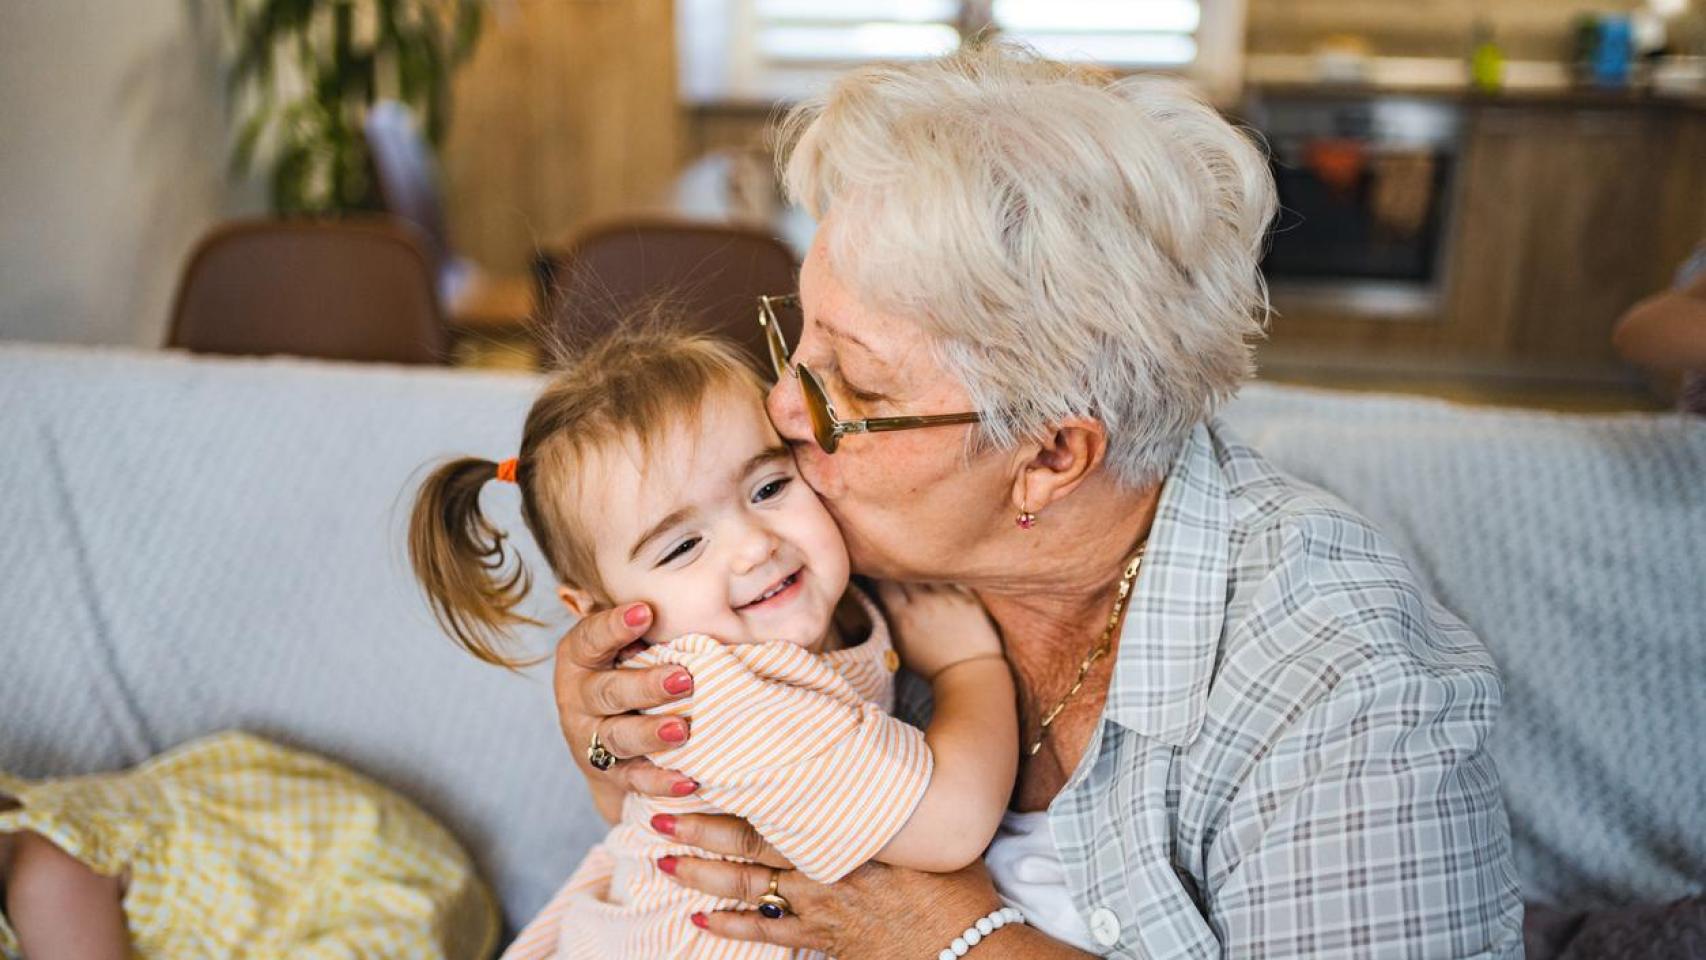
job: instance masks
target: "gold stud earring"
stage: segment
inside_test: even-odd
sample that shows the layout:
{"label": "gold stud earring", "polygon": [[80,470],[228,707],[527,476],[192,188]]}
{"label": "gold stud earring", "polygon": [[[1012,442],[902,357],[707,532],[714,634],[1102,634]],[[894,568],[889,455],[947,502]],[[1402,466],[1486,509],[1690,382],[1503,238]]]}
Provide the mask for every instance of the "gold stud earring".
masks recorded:
{"label": "gold stud earring", "polygon": [[1019,528],[1029,530],[1037,523],[1037,515],[1028,510],[1028,497],[1021,502],[1023,507],[1021,511],[1017,516],[1015,522]]}

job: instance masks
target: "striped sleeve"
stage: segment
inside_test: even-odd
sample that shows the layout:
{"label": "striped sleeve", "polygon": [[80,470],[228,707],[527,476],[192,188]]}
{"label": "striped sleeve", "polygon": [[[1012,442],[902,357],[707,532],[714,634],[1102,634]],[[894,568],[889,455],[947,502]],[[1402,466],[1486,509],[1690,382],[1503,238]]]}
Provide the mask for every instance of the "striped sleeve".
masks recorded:
{"label": "striped sleeve", "polygon": [[704,635],[688,635],[648,652],[662,662],[684,664],[694,676],[694,696],[664,709],[691,715],[692,735],[687,744],[651,757],[660,766],[681,771],[702,784],[698,795],[720,809],[742,817],[802,871],[818,882],[833,882],[872,858],[902,829],[928,786],[933,763],[923,733],[859,696],[845,678],[816,655],[791,643],[725,645]]}
{"label": "striped sleeve", "polygon": [[549,960],[557,955],[562,922],[576,898],[595,892],[608,882],[614,863],[608,851],[601,845],[593,847],[574,874],[557,892],[543,909],[532,919],[503,952],[499,960]]}

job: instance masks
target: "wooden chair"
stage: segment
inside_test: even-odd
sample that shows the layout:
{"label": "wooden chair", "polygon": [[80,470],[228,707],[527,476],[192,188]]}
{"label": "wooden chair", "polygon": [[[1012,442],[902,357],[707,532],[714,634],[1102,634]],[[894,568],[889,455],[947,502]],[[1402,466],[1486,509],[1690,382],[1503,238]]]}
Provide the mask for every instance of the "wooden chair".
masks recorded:
{"label": "wooden chair", "polygon": [[278,220],[239,221],[218,226],[202,239],[188,260],[179,285],[167,345],[197,352],[246,355],[278,353],[329,359],[424,364],[443,362],[446,344],[429,255],[419,234],[407,224],[387,218],[340,221]]}
{"label": "wooden chair", "polygon": [[[652,217],[608,221],[581,232],[562,250],[541,252],[536,265],[545,319],[572,341],[597,335],[657,304],[678,310],[693,328],[716,333],[744,346],[767,376],[770,368],[762,332],[756,322],[759,295],[794,293],[799,267],[787,245],[760,228]],[[778,315],[790,344],[797,342],[799,322],[793,310]]]}

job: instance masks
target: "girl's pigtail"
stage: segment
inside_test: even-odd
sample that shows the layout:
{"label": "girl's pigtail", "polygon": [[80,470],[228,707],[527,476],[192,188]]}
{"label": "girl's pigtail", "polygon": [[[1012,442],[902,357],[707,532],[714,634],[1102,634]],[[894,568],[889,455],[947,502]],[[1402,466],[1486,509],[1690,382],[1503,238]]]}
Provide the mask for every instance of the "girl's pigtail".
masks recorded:
{"label": "girl's pigtail", "polygon": [[479,458],[461,458],[440,465],[422,482],[410,520],[409,549],[411,563],[439,623],[468,651],[485,662],[511,668],[530,662],[507,657],[498,649],[512,639],[509,630],[518,625],[536,625],[540,622],[516,612],[532,586],[530,577],[519,557],[506,558],[505,535],[482,514],[478,500],[485,483],[497,476],[498,464]]}

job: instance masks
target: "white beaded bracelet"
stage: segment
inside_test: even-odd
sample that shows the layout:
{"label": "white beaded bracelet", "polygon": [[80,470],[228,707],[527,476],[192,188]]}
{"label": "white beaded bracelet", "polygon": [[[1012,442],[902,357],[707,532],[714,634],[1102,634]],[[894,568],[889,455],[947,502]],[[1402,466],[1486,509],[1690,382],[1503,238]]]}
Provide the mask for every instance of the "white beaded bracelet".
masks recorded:
{"label": "white beaded bracelet", "polygon": [[965,955],[983,939],[994,931],[1010,923],[1025,924],[1027,920],[1020,911],[1014,908],[1004,906],[979,919],[937,955],[937,960],[954,960]]}

